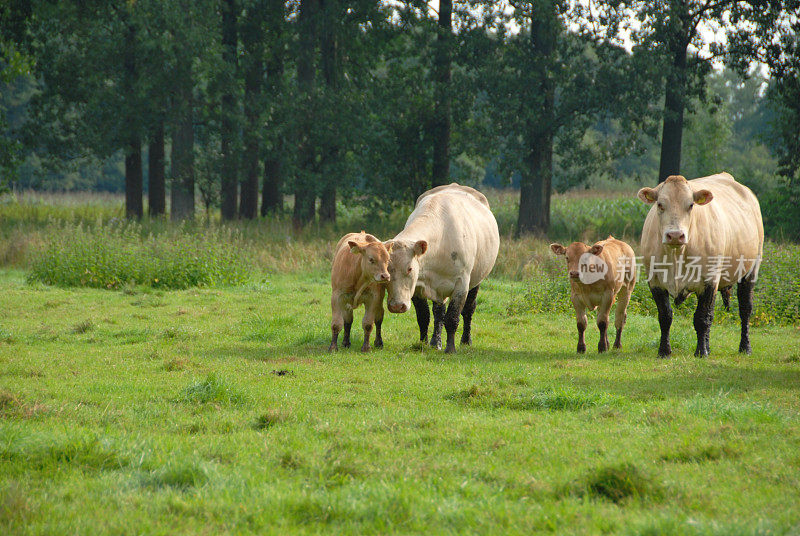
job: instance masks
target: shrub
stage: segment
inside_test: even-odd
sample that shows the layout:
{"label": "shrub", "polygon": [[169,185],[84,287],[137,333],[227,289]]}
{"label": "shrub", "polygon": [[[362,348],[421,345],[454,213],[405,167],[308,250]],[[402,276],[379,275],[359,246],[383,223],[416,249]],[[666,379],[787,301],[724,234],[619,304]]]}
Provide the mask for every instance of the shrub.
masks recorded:
{"label": "shrub", "polygon": [[181,227],[156,235],[143,235],[141,226],[133,223],[118,222],[93,227],[68,224],[52,227],[43,247],[33,256],[28,281],[55,285],[117,289],[130,284],[150,286],[155,288],[176,289],[243,284],[248,276],[248,255],[236,232],[226,228],[215,228],[197,232]]}

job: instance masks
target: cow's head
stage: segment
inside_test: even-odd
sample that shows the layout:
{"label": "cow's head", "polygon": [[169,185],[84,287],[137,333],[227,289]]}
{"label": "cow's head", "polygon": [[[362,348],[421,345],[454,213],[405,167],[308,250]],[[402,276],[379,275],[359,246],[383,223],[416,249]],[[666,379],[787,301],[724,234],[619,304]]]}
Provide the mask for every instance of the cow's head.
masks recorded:
{"label": "cow's head", "polygon": [[402,242],[394,241],[391,253],[391,259],[389,267],[391,278],[388,289],[387,307],[391,313],[405,313],[410,307],[411,298],[414,294],[419,274],[419,259],[427,250],[428,245],[426,241],[421,240],[414,242]]}
{"label": "cow's head", "polygon": [[674,247],[679,247],[688,243],[689,237],[689,227],[692,211],[696,205],[704,205],[713,200],[713,194],[708,190],[693,191],[687,180],[682,176],[673,175],[667,178],[665,182],[655,188],[642,188],[638,193],[638,197],[647,204],[656,204],[662,244]]}
{"label": "cow's head", "polygon": [[[576,280],[580,279],[582,274],[586,277],[590,277],[587,273],[589,265],[604,266],[605,262],[592,258],[600,255],[604,247],[603,245],[597,244],[590,246],[582,242],[574,242],[567,247],[555,242],[549,246],[553,254],[565,256],[567,265],[568,273],[570,278]],[[592,270],[592,274],[599,276],[604,275],[604,270],[599,271]],[[591,277],[585,281],[588,282],[592,279],[598,279],[600,278]]]}
{"label": "cow's head", "polygon": [[379,241],[371,242],[359,242],[350,240],[347,244],[352,253],[361,256],[361,265],[362,273],[367,275],[376,282],[387,282],[391,279],[388,269],[392,247],[392,242],[383,243]]}

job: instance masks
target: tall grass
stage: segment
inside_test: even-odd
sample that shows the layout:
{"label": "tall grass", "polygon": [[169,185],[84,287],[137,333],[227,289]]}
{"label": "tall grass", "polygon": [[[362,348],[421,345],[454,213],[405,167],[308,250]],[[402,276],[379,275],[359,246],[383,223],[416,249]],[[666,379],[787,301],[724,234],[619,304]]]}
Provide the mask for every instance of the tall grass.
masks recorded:
{"label": "tall grass", "polygon": [[116,289],[126,284],[148,285],[155,288],[174,289],[241,284],[249,277],[248,252],[243,247],[236,231],[225,227],[211,228],[204,233],[188,232],[179,227],[159,235],[149,234],[142,236],[142,228],[138,224],[121,222],[89,227],[78,224],[67,224],[52,226],[43,246],[31,256],[29,281],[61,286],[77,286]]}

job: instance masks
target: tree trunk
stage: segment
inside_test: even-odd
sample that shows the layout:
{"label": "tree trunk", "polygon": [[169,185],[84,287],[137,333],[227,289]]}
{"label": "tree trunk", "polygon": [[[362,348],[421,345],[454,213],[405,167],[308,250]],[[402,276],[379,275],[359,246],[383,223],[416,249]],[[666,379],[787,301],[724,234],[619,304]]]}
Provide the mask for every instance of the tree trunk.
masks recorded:
{"label": "tree trunk", "polygon": [[303,111],[312,109],[312,93],[314,88],[317,23],[319,0],[301,0],[299,17],[300,45],[297,61],[297,77],[301,102],[306,105],[296,108],[302,113],[299,123],[298,141],[299,167],[295,179],[293,221],[295,228],[299,228],[311,222],[314,218],[316,194],[314,184],[315,150],[311,136],[313,125],[312,118]]}
{"label": "tree trunk", "polygon": [[236,105],[234,93],[237,67],[236,51],[237,45],[237,11],[236,0],[222,0],[222,52],[224,68],[223,92],[222,96],[221,141],[222,164],[221,169],[221,215],[224,220],[236,219],[237,213],[238,173],[237,156],[237,146]]}
{"label": "tree trunk", "polygon": [[163,215],[165,211],[165,141],[164,124],[163,119],[159,119],[156,126],[151,136],[148,153],[149,186],[148,190],[149,208],[149,213],[151,217]]}
{"label": "tree trunk", "polygon": [[125,125],[127,140],[125,151],[125,207],[126,217],[133,219],[139,219],[143,216],[142,165],[141,138],[139,131],[136,91],[135,85],[137,77],[136,54],[136,27],[129,21],[126,25],[125,40],[123,54],[123,87],[126,111]]}
{"label": "tree trunk", "polygon": [[449,183],[450,161],[451,107],[451,52],[452,30],[452,0],[440,0],[439,5],[438,31],[434,62],[434,88],[435,94],[433,128],[433,145],[432,187]]}
{"label": "tree trunk", "polygon": [[[284,71],[283,25],[285,17],[285,7],[284,2],[277,0],[267,0],[267,24],[270,29],[271,40],[269,46],[266,64],[266,80],[268,105],[274,110],[278,109]],[[262,195],[261,215],[265,217],[269,213],[283,210],[283,190],[284,174],[283,157],[284,146],[282,133],[276,133],[275,129],[281,127],[277,122],[271,126],[269,150],[264,160],[264,169]],[[274,117],[276,113],[270,113],[269,117]]]}
{"label": "tree trunk", "polygon": [[[321,66],[327,94],[333,103],[338,102],[338,96],[340,72],[340,66],[336,27],[338,22],[337,17],[337,0],[320,0],[323,17],[321,27]],[[323,149],[325,172],[321,175],[324,182],[320,198],[319,217],[321,222],[333,223],[336,219],[336,194],[339,172],[330,172],[330,168],[337,169],[341,155],[340,146],[337,140],[328,138]]]}
{"label": "tree trunk", "polygon": [[276,158],[266,158],[264,164],[264,174],[262,192],[262,198],[261,215],[265,216],[270,213],[281,211],[283,208],[283,197],[281,192],[283,180],[281,159]]}
{"label": "tree trunk", "polygon": [[549,228],[552,175],[553,142],[556,128],[554,105],[555,86],[551,73],[554,62],[558,36],[561,30],[555,3],[544,0],[540,0],[532,6],[530,53],[530,109],[525,136],[528,153],[524,160],[524,168],[522,172],[519,213],[516,234],[520,235],[530,233],[545,234]]}
{"label": "tree trunk", "polygon": [[261,128],[259,124],[262,109],[263,91],[264,15],[264,0],[259,0],[251,4],[247,19],[242,21],[240,33],[245,54],[244,58],[245,82],[244,108],[246,119],[243,162],[244,179],[242,183],[239,211],[242,218],[253,219],[258,215],[259,160],[261,147]]}
{"label": "tree trunk", "polygon": [[683,119],[684,115],[687,72],[687,46],[684,40],[679,40],[673,51],[673,61],[672,68],[666,81],[663,125],[659,173],[658,181],[662,182],[670,175],[680,174],[682,141]]}
{"label": "tree trunk", "polygon": [[126,217],[130,219],[140,219],[143,214],[143,196],[142,189],[143,185],[142,172],[142,160],[141,141],[138,135],[133,134],[126,150],[125,165],[125,197]]}
{"label": "tree trunk", "polygon": [[176,119],[172,134],[172,150],[171,157],[172,173],[171,196],[171,219],[175,221],[193,218],[195,210],[194,142],[192,89],[193,85],[191,74],[191,56],[178,60],[183,62],[178,69],[176,93],[175,97]]}

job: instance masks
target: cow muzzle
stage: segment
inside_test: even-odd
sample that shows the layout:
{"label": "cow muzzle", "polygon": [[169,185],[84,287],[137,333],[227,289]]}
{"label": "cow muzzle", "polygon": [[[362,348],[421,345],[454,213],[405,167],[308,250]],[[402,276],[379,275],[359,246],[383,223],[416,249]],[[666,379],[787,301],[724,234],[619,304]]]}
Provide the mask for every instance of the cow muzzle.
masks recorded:
{"label": "cow muzzle", "polygon": [[578,279],[579,277],[579,272],[574,270],[570,270],[572,271],[569,271],[569,277],[573,279]]}
{"label": "cow muzzle", "polygon": [[670,231],[665,232],[662,240],[663,244],[671,246],[681,246],[687,244],[687,238],[685,232],[680,230]]}
{"label": "cow muzzle", "polygon": [[404,313],[409,309],[408,305],[404,303],[388,302],[387,304],[388,310],[392,313]]}
{"label": "cow muzzle", "polygon": [[390,275],[387,271],[383,273],[377,274],[376,273],[374,277],[377,282],[387,282],[391,280]]}

